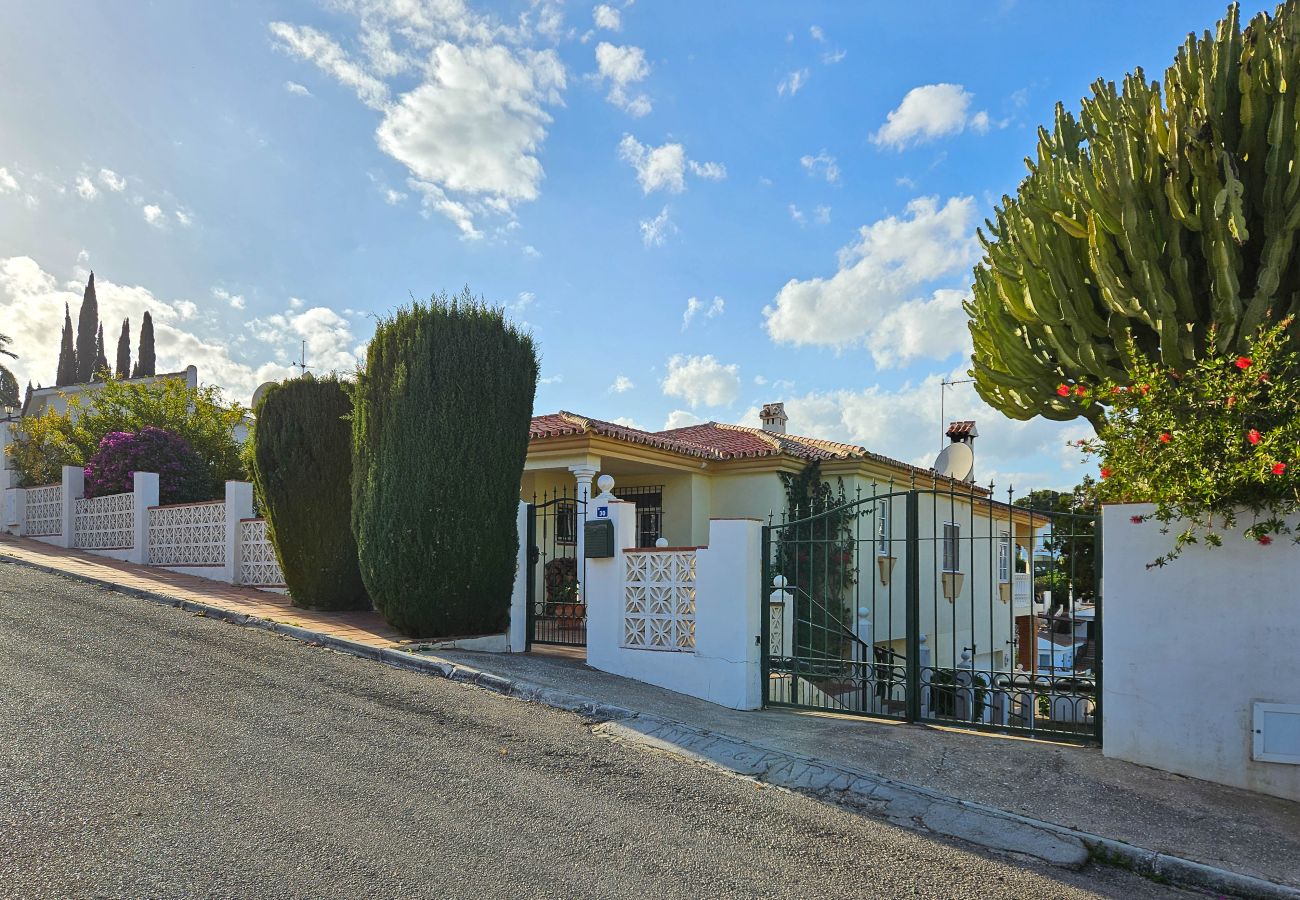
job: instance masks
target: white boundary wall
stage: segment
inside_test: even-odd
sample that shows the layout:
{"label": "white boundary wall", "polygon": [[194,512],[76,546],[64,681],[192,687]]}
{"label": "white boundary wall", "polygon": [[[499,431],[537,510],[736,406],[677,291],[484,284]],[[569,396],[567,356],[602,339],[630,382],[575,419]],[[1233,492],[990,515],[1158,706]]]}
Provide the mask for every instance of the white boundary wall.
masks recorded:
{"label": "white boundary wall", "polygon": [[[1284,535],[1264,547],[1237,532],[1224,532],[1222,548],[1190,545],[1176,561],[1162,568],[1146,569],[1147,563],[1171,549],[1175,534],[1161,534],[1159,522],[1132,523],[1131,518],[1153,510],[1146,505],[1106,505],[1103,514],[1103,754],[1198,778],[1300,801],[1300,765],[1253,760],[1253,705],[1257,702],[1300,704],[1300,548]],[[1300,521],[1291,524],[1300,534]],[[1247,512],[1241,526],[1251,522]]]}
{"label": "white boundary wall", "polygon": [[709,522],[709,547],[695,550],[694,650],[643,649],[625,646],[627,569],[624,547],[635,543],[636,528],[635,505],[605,493],[587,502],[588,520],[611,519],[615,527],[615,556],[586,560],[587,662],[594,668],[632,678],[735,709],[757,709],[761,706],[760,603],[761,522],[747,519],[716,519]]}

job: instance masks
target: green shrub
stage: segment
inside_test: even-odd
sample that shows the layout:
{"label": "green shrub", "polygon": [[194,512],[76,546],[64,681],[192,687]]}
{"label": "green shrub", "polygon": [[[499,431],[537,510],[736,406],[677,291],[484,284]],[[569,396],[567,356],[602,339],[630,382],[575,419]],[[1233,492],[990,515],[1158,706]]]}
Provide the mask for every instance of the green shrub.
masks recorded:
{"label": "green shrub", "polygon": [[294,606],[330,610],[370,608],[358,566],[356,545],[351,528],[351,400],[346,386],[335,378],[316,379],[309,375],[271,387],[258,405],[251,445],[252,476],[259,501]]}
{"label": "green shrub", "polygon": [[18,471],[21,487],[59,482],[63,465],[86,466],[105,436],[114,432],[138,433],[147,426],[162,429],[183,438],[203,462],[204,500],[223,497],[224,481],[246,478],[233,429],[243,421],[245,409],[237,403],[225,404],[218,389],[211,387],[190,388],[182,378],[172,378],[145,384],[127,382],[110,378],[88,393],[69,395],[65,413],[48,409],[41,417],[30,416],[19,420],[14,430],[14,440],[7,449],[12,467]]}
{"label": "green shrub", "polygon": [[353,427],[353,522],[363,579],[375,606],[392,626],[409,635],[432,637],[502,632],[506,627],[518,545],[516,515],[538,369],[533,339],[505,320],[502,310],[486,307],[466,290],[456,297],[436,296],[379,322],[356,387]]}

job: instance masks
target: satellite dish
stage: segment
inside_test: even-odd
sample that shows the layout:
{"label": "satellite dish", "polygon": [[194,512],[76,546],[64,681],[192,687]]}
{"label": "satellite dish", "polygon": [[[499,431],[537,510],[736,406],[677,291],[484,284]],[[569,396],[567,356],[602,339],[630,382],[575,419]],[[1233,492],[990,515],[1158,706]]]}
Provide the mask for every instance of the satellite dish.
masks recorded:
{"label": "satellite dish", "polygon": [[964,443],[951,443],[941,451],[935,462],[934,467],[938,475],[964,481],[969,478],[973,470],[974,458],[973,451],[969,445]]}
{"label": "satellite dish", "polygon": [[277,384],[277,382],[266,382],[257,387],[252,396],[250,409],[255,410],[269,389]]}

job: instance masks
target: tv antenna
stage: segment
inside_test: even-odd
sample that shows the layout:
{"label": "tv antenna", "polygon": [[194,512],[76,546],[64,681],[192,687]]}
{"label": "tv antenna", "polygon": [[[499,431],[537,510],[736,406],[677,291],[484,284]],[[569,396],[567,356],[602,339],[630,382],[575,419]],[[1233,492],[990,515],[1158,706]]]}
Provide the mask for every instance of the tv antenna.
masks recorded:
{"label": "tv antenna", "polygon": [[306,363],[306,343],[303,339],[301,347],[301,353],[300,360],[291,363],[290,365],[300,369],[300,377],[304,375],[308,369],[314,368]]}
{"label": "tv antenna", "polygon": [[973,378],[954,380],[945,379],[941,380],[940,428],[940,450],[942,451],[944,447],[944,439],[946,436],[947,426],[945,412],[946,389],[955,385],[966,384],[976,382]]}

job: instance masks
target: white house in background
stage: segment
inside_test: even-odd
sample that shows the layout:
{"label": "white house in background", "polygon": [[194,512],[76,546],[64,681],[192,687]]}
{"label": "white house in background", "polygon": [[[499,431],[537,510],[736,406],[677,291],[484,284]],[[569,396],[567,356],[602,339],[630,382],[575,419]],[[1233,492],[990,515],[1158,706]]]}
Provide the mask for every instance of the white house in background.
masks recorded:
{"label": "white house in background", "polygon": [[[51,409],[61,413],[67,410],[71,397],[78,397],[80,408],[94,408],[94,396],[102,387],[102,383],[93,383],[35,388],[28,391],[21,408],[14,413],[0,419],[0,489],[17,485],[17,475],[8,467],[8,457],[5,450],[12,439],[14,429],[22,418],[39,416]],[[182,380],[191,390],[199,385],[197,368],[192,365],[181,371],[123,380],[128,384],[150,384],[171,380]],[[238,431],[235,438],[242,439]]]}

